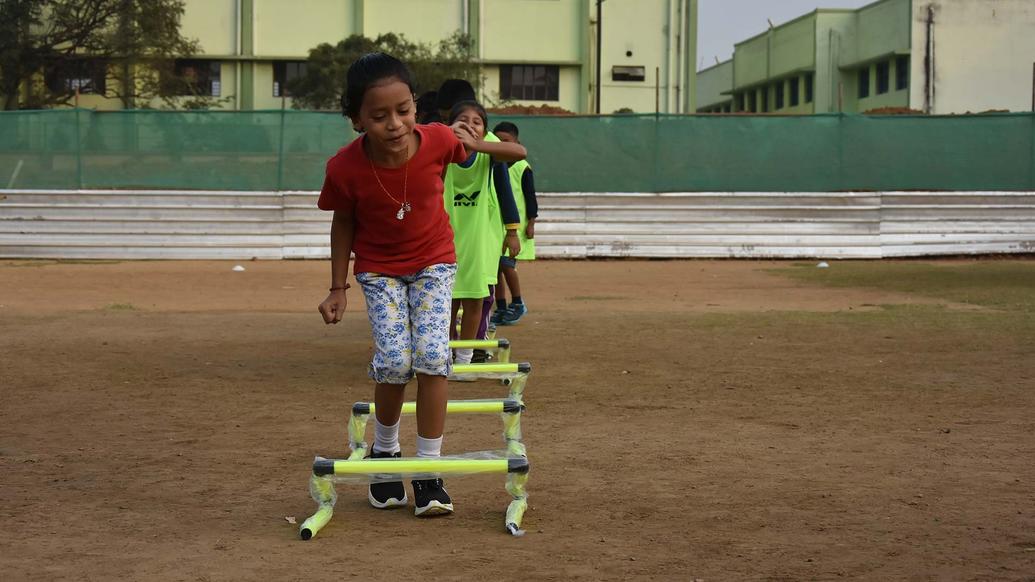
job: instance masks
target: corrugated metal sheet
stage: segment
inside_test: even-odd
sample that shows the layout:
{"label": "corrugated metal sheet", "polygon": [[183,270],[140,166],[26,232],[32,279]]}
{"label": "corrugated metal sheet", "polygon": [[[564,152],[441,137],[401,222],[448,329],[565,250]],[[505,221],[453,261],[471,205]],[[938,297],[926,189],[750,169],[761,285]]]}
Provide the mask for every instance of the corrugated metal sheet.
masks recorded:
{"label": "corrugated metal sheet", "polygon": [[[1035,192],[850,192],[832,193],[540,193],[540,219],[537,225],[537,250],[541,257],[612,257],[869,258],[963,254],[1035,252]],[[189,259],[194,258],[323,258],[329,256],[328,235],[330,215],[315,208],[316,192],[0,190],[0,257],[41,258]]]}

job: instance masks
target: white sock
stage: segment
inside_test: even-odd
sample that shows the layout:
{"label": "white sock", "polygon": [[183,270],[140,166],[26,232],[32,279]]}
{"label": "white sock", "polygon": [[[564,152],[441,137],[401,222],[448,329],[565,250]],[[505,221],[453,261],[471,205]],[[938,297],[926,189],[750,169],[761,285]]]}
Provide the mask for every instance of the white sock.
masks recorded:
{"label": "white sock", "polygon": [[375,418],[375,428],[374,435],[375,437],[373,447],[377,452],[393,453],[400,452],[401,448],[399,442],[399,432],[401,420],[394,425],[390,426],[383,425]]}
{"label": "white sock", "polygon": [[473,357],[473,349],[455,349],[456,355],[454,361],[455,364],[470,364]]}
{"label": "white sock", "polygon": [[437,458],[441,456],[441,452],[443,437],[432,439],[425,438],[418,435],[416,441],[417,451],[416,456],[420,457],[429,458],[427,457]]}

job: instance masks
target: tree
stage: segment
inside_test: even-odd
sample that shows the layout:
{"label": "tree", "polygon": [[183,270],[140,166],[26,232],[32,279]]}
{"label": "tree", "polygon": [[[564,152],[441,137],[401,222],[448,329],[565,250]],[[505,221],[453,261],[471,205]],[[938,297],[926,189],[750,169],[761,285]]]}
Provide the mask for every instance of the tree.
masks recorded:
{"label": "tree", "polygon": [[476,60],[473,39],[468,35],[457,32],[435,45],[411,42],[402,35],[391,33],[381,35],[372,40],[361,35],[353,35],[334,45],[323,43],[310,50],[304,74],[288,83],[287,89],[293,98],[293,107],[300,109],[337,110],[340,106],[340,97],[343,92],[347,69],[356,59],[369,52],[380,51],[393,55],[407,64],[414,75],[417,94],[436,89],[445,79],[452,78],[466,79],[477,89],[481,86],[480,67]]}
{"label": "tree", "polygon": [[[73,102],[77,91],[102,89],[121,100],[125,107],[134,107],[160,97],[167,105],[184,105],[175,96],[192,93],[182,87],[191,83],[175,72],[175,58],[199,53],[197,42],[183,37],[179,31],[185,0],[0,0],[0,97],[4,109],[40,108]],[[22,92],[26,87],[27,98],[22,101]],[[198,98],[186,103],[198,105]],[[193,97],[206,99],[195,91]]]}

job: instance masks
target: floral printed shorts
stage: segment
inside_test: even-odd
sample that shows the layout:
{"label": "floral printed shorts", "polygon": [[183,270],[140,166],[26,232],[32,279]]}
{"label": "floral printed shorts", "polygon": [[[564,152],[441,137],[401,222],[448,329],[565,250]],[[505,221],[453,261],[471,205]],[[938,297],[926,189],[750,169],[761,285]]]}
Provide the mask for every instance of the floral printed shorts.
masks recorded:
{"label": "floral printed shorts", "polygon": [[415,373],[438,376],[448,376],[451,371],[451,354],[448,343],[452,289],[456,272],[456,264],[436,264],[425,268],[413,275],[396,276],[365,272],[356,274],[356,279],[361,285],[365,298],[375,346],[375,353],[369,369],[369,375],[375,382],[389,384],[406,384]]}

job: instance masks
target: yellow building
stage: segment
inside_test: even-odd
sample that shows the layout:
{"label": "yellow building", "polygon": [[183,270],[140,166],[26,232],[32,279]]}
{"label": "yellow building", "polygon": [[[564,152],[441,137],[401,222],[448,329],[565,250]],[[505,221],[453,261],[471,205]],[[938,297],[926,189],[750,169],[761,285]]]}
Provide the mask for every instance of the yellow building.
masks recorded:
{"label": "yellow building", "polygon": [[[177,61],[178,69],[190,72],[205,91],[222,100],[221,108],[246,110],[290,108],[290,98],[283,93],[284,82],[299,74],[310,49],[321,43],[336,43],[355,33],[372,38],[384,33],[400,33],[413,41],[435,43],[461,30],[476,40],[476,53],[483,66],[483,101],[493,104],[505,101],[525,105],[549,104],[579,113],[596,113],[597,0],[187,0],[182,26],[182,35],[199,40],[202,53]],[[607,0],[603,5],[600,113],[620,111],[679,113],[694,112],[697,0]],[[75,79],[83,88],[79,106],[111,110],[122,106],[105,91],[103,82]]]}

